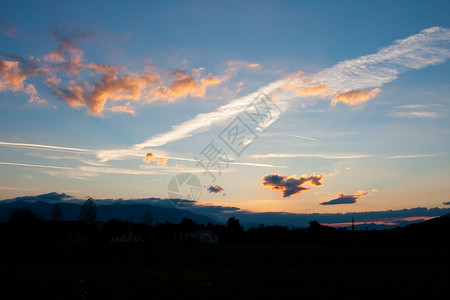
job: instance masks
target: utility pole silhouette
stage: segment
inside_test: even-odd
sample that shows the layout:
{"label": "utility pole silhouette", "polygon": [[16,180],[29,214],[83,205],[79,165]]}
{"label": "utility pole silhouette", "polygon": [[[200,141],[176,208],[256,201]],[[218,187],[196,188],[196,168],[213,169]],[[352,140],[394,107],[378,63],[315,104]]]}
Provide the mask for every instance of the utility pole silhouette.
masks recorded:
{"label": "utility pole silhouette", "polygon": [[352,231],[355,231],[354,219],[352,216]]}

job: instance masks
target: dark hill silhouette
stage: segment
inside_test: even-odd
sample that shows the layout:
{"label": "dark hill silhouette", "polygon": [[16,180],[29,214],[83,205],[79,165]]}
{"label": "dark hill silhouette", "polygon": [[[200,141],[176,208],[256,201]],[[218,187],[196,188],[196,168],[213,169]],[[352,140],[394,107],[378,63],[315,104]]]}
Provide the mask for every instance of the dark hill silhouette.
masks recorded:
{"label": "dark hill silhouette", "polygon": [[417,223],[410,224],[403,227],[396,228],[395,230],[400,230],[405,232],[416,233],[440,233],[438,234],[445,233],[450,233],[450,214],[448,214],[438,217],[425,221]]}
{"label": "dark hill silhouette", "polygon": [[[100,221],[107,221],[112,218],[139,223],[147,210],[150,211],[154,219],[154,223],[161,223],[167,221],[177,223],[181,222],[183,218],[189,218],[199,224],[206,224],[209,222],[216,222],[212,218],[196,214],[183,209],[169,208],[154,206],[146,204],[132,204],[112,203],[114,204],[97,205],[98,211],[97,219]],[[13,210],[21,208],[28,208],[36,214],[40,219],[48,219],[52,210],[54,203],[49,203],[42,201],[31,202],[19,201],[11,202],[0,202],[0,222],[7,222],[10,215]],[[57,202],[61,208],[63,220],[68,221],[72,221],[77,220],[79,214],[82,207],[83,203],[67,203],[63,202]]]}

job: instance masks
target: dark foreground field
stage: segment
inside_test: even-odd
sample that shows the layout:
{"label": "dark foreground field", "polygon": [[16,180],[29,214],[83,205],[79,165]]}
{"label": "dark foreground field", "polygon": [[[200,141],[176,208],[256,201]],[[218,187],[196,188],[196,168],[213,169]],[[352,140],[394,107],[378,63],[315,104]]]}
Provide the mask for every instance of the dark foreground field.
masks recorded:
{"label": "dark foreground field", "polygon": [[0,273],[1,299],[119,299],[142,298],[146,299],[193,298],[319,298],[334,298],[340,295],[355,299],[365,299],[419,298],[436,299],[447,294],[449,285],[450,247],[442,243],[371,243],[367,242],[325,243],[310,243],[300,244],[218,244],[214,245],[200,244],[162,243],[128,244],[66,244],[62,243],[48,244],[3,244],[0,251],[1,259]]}

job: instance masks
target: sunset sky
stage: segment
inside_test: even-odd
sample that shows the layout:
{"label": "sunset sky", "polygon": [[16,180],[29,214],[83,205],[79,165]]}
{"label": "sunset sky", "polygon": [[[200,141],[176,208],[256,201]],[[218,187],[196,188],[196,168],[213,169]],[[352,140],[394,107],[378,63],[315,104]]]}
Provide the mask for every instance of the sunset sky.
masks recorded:
{"label": "sunset sky", "polygon": [[450,207],[450,1],[1,1],[0,6],[0,199],[53,192],[64,193],[81,198],[88,196],[98,199],[167,198],[170,180],[179,173],[194,174],[204,188],[196,204],[230,206],[257,212],[336,213],[373,211],[421,207]]}

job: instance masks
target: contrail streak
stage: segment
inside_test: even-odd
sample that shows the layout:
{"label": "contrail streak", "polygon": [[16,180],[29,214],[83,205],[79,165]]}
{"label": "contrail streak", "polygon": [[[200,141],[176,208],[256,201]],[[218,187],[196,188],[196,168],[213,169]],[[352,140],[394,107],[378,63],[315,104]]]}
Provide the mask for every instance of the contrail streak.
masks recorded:
{"label": "contrail streak", "polygon": [[0,162],[0,165],[4,165],[21,166],[27,167],[46,168],[56,169],[73,170],[77,170],[76,168],[64,167],[57,166],[41,165],[30,164],[20,163],[4,162]]}
{"label": "contrail streak", "polygon": [[[234,100],[210,113],[202,113],[190,120],[174,126],[170,131],[153,136],[142,143],[136,144],[127,149],[109,150],[99,151],[97,157],[103,161],[122,158],[126,152],[134,153],[145,148],[157,147],[162,145],[189,137],[195,134],[209,130],[211,127],[223,124],[230,121],[248,107],[259,94],[263,93],[271,97],[276,94],[274,101],[281,110],[285,110],[294,104],[291,99],[297,97],[295,91],[283,88],[287,84],[304,89],[302,96],[307,96],[307,91],[312,96],[332,97],[344,92],[348,92],[356,90],[379,87],[396,79],[399,74],[410,69],[420,69],[430,65],[441,63],[450,57],[449,43],[450,39],[450,30],[445,28],[432,27],[423,30],[419,33],[397,41],[374,54],[364,56],[354,59],[346,60],[315,74],[293,77],[276,81],[261,88],[256,92]],[[326,93],[320,94],[317,88],[326,89]]]}
{"label": "contrail streak", "polygon": [[86,149],[67,147],[63,147],[47,145],[37,144],[21,143],[1,142],[0,141],[0,146],[18,147],[21,148],[29,148],[34,149],[49,150],[64,151],[69,152],[90,153],[96,153],[92,150],[88,150]]}
{"label": "contrail streak", "polygon": [[310,140],[315,141],[318,139],[303,136],[295,135],[290,135],[290,136],[298,138]]}

